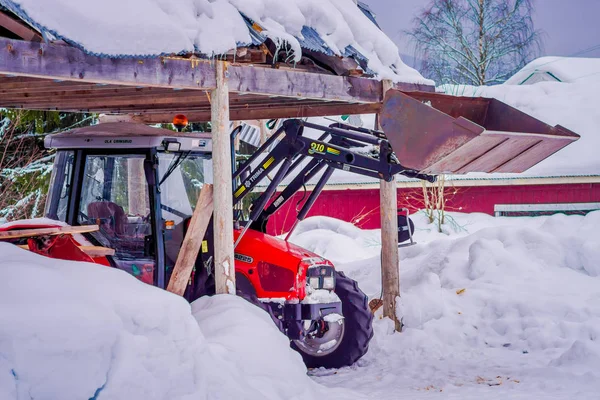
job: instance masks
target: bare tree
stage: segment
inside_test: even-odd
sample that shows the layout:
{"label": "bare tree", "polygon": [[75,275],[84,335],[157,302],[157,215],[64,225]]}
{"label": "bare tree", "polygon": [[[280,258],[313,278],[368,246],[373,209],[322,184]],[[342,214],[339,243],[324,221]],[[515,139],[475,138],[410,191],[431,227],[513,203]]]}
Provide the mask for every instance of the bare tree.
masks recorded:
{"label": "bare tree", "polygon": [[423,59],[422,71],[424,75],[434,80],[439,84],[456,84],[489,85],[502,83],[534,58],[538,56],[542,49],[541,31],[535,30],[531,16],[534,0],[432,0],[429,4],[414,20],[414,28],[406,33],[411,36],[418,57]]}

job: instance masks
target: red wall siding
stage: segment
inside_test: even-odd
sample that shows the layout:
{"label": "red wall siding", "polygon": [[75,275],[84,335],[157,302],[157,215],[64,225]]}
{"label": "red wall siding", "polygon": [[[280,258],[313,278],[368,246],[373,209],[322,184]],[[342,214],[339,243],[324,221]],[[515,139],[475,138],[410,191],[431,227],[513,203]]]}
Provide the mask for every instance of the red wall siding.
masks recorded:
{"label": "red wall siding", "polygon": [[[494,204],[531,204],[600,202],[600,184],[596,183],[583,184],[537,185],[507,186],[480,186],[451,188],[447,198],[447,210],[465,212],[480,212],[494,215]],[[333,190],[323,191],[310,212],[309,216],[321,215],[328,216],[351,222],[366,229],[380,228],[379,201],[379,191],[376,189],[356,190]],[[297,204],[303,197],[302,193],[297,193],[278,213],[271,217],[268,228],[270,234],[280,234],[290,229],[294,221],[296,214],[295,209]],[[423,207],[419,200],[422,196],[421,189],[398,189],[398,206],[411,208],[411,212]]]}

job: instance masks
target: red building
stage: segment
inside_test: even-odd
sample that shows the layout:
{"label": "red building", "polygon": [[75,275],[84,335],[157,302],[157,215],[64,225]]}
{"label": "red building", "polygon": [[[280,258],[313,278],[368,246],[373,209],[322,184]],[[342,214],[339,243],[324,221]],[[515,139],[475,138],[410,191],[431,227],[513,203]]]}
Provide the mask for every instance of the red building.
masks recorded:
{"label": "red building", "polygon": [[[600,208],[600,175],[588,176],[558,177],[532,177],[481,179],[458,179],[447,182],[445,192],[446,210],[469,213],[478,212],[492,215],[502,213],[522,213],[528,215],[558,211],[583,212]],[[321,215],[328,216],[351,222],[360,227],[367,229],[380,228],[379,199],[379,183],[362,183],[360,184],[333,184],[326,187],[307,216]],[[280,234],[289,230],[294,222],[298,202],[307,197],[300,192],[284,205],[278,213],[272,216],[268,226],[270,233]],[[417,182],[398,182],[398,208],[407,207],[413,212],[423,207],[423,196],[421,184]]]}

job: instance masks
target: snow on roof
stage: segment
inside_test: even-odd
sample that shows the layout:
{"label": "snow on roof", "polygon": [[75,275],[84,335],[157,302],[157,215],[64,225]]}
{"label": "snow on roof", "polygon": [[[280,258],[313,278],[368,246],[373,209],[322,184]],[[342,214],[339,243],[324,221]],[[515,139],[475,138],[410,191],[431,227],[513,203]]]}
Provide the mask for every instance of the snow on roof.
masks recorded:
{"label": "snow on roof", "polygon": [[531,62],[504,83],[510,85],[531,84],[543,81],[573,82],[582,81],[600,81],[600,58],[584,58],[562,57],[541,57]]}
{"label": "snow on roof", "polygon": [[0,0],[0,4],[36,28],[47,38],[58,38],[74,45],[91,54],[116,57],[151,56],[197,52],[209,56],[223,54],[239,46],[248,45],[269,38],[279,45],[286,43],[291,47],[291,58],[296,61],[300,60],[306,32],[316,32],[326,48],[336,55],[345,55],[358,52],[368,60],[368,68],[376,73],[379,78],[410,83],[433,84],[415,70],[405,65],[400,58],[396,45],[370,20],[368,9],[359,7],[353,0],[128,0]]}

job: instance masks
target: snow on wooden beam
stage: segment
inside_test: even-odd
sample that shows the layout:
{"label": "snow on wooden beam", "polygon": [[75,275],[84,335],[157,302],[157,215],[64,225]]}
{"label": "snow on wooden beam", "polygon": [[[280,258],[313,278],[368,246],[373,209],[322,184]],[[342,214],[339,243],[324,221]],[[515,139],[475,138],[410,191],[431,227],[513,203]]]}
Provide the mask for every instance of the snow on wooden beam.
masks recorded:
{"label": "snow on wooden beam", "polygon": [[[90,55],[76,48],[63,45],[29,42],[0,38],[0,74],[9,76],[38,78],[60,85],[63,81],[141,87],[157,87],[177,89],[190,89],[208,91],[216,88],[216,61],[175,57],[135,58],[107,58]],[[230,93],[234,93],[356,103],[374,103],[382,101],[382,83],[371,79],[320,74],[286,69],[276,69],[265,66],[229,65],[227,70]],[[398,84],[395,86],[405,90],[431,90],[431,87],[409,84]],[[132,108],[144,100],[136,97],[132,102]],[[273,99],[272,104],[276,105],[281,99]],[[147,97],[152,97],[153,93],[147,93]],[[0,106],[4,106],[0,98]]]}

